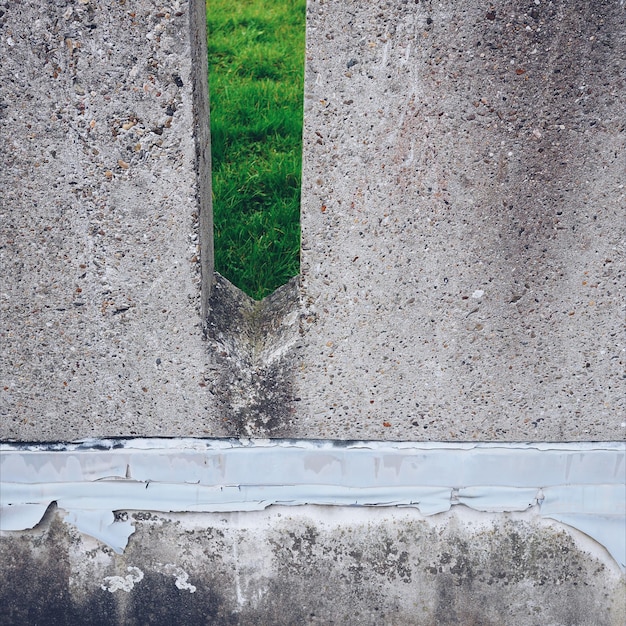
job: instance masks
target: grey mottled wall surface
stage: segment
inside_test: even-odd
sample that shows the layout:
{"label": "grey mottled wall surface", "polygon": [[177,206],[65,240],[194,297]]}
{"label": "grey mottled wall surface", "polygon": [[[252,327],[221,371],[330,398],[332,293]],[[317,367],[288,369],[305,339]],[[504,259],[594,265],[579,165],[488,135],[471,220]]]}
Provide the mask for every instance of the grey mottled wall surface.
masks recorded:
{"label": "grey mottled wall surface", "polygon": [[616,440],[624,437],[624,133],[625,17],[621,2],[458,3],[315,1],[308,3],[302,210],[302,276],[258,304],[218,277],[211,299],[206,300],[213,282],[206,96],[202,47],[204,4],[179,2],[166,6],[149,0],[111,4],[16,1],[3,10],[2,63],[2,276],[1,437],[28,440],[66,440],[89,436],[232,436],[410,440]]}
{"label": "grey mottled wall surface", "polygon": [[[624,2],[617,0],[455,2],[308,0],[302,210],[302,275],[258,304],[213,272],[203,0],[8,0],[0,8],[0,441],[56,441],[95,437],[90,445],[107,450],[102,437],[274,437],[312,439],[422,441],[620,441],[624,439],[624,218],[626,27]],[[69,467],[64,486],[46,485],[51,507],[34,530],[24,524],[0,536],[2,624],[489,624],[622,625],[626,618],[623,569],[600,544],[567,524],[540,518],[538,494],[523,511],[511,505],[478,513],[456,502],[455,510],[425,518],[414,509],[315,506],[250,513],[198,513],[200,497],[178,513],[117,509],[106,531],[135,528],[122,555],[70,524],[97,527],[104,518],[85,503],[85,481],[74,491],[75,458],[52,446]],[[572,485],[567,469],[563,500],[582,529],[586,503],[608,504],[607,522],[616,537],[623,526],[623,502],[592,486]],[[14,483],[1,482],[2,529],[22,516],[40,519],[46,505],[18,498],[36,487],[25,468]],[[98,478],[98,487],[117,495],[126,488],[149,490],[151,478],[133,478],[130,466]],[[507,503],[511,485],[498,488],[499,464],[489,468],[494,482],[466,495],[478,509],[486,486]],[[187,495],[198,482],[174,450],[170,458]],[[239,485],[212,482],[204,490],[241,490]],[[86,461],[88,477],[109,468]],[[606,473],[623,474],[624,465],[616,462]],[[464,484],[447,485],[452,500]],[[384,468],[404,479],[400,464]]]}
{"label": "grey mottled wall surface", "polygon": [[624,437],[624,269],[626,138],[625,126],[626,28],[624,4],[615,0],[596,2],[384,2],[310,0],[308,19],[302,242],[302,297],[309,312],[302,367],[298,374],[298,435],[314,430],[319,436],[451,440],[590,440]]}
{"label": "grey mottled wall surface", "polygon": [[[135,524],[137,536],[123,555],[117,555],[62,523],[53,509],[32,539],[14,537],[0,543],[5,581],[0,591],[5,624],[238,624],[400,625],[531,626],[542,624],[589,626],[619,626],[625,618],[623,576],[601,555],[589,555],[583,536],[575,538],[556,526],[538,524],[532,516],[446,515],[431,523],[413,512],[345,509],[341,512],[278,508],[263,513],[164,516],[141,512],[121,512]],[[34,552],[31,541],[42,545]]]}

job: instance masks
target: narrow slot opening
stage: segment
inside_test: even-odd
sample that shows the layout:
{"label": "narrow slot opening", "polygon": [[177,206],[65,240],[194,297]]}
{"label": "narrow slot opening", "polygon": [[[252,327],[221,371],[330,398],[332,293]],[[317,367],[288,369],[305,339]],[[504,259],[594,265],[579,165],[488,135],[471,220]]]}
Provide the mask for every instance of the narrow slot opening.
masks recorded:
{"label": "narrow slot opening", "polygon": [[215,262],[215,269],[251,297],[260,300],[299,273],[300,241],[300,198],[302,155],[303,98],[306,0],[207,0],[207,30],[209,75]]}

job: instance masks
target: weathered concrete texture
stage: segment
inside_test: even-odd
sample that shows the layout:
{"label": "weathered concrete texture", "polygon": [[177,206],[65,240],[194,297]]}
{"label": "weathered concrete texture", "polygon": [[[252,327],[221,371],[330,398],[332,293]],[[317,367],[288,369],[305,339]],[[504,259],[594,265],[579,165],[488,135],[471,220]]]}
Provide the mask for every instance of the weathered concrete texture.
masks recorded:
{"label": "weathered concrete texture", "polygon": [[623,328],[624,296],[624,220],[626,26],[624,6],[618,1],[441,2],[309,0],[308,17],[302,228],[302,295],[308,331],[296,388],[302,402],[294,436],[390,438],[416,440],[602,440],[623,438],[625,407]]}
{"label": "weathered concrete texture", "polygon": [[222,435],[221,421],[213,420],[204,378],[209,376],[208,352],[202,340],[199,230],[207,246],[202,257],[206,293],[212,273],[211,229],[204,2],[137,0],[132,2],[15,0],[0,6],[0,55],[2,59],[0,126],[0,246],[1,272],[0,437],[27,440],[73,439],[80,436],[143,433],[189,434],[191,422],[196,434]]}
{"label": "weathered concrete texture", "polygon": [[218,419],[235,434],[246,437],[259,436],[290,437],[297,399],[293,387],[294,373],[298,364],[296,356],[301,346],[298,281],[297,277],[261,301],[255,301],[217,273],[216,279],[209,305],[209,317],[206,324],[208,345],[214,365],[213,376],[209,385]]}
{"label": "weathered concrete texture", "polygon": [[0,541],[2,624],[218,624],[413,624],[417,625],[482,624],[609,626],[625,623],[624,580],[612,562],[581,534],[570,534],[566,527],[534,520],[528,514],[498,518],[461,509],[429,521],[412,511],[304,508],[298,510],[277,508],[261,513],[157,516],[148,513],[120,512],[138,527],[123,557],[90,539],[76,534],[51,509],[41,529]]}
{"label": "weathered concrete texture", "polygon": [[93,436],[270,436],[329,439],[571,441],[623,439],[626,422],[623,332],[624,282],[624,191],[626,36],[625,12],[619,1],[534,3],[424,2],[309,1],[308,16],[300,312],[294,307],[295,283],[258,306],[220,279],[212,298],[210,189],[203,1],[123,1],[16,0],[0,8],[1,105],[0,244],[1,274],[0,439],[69,440]]}

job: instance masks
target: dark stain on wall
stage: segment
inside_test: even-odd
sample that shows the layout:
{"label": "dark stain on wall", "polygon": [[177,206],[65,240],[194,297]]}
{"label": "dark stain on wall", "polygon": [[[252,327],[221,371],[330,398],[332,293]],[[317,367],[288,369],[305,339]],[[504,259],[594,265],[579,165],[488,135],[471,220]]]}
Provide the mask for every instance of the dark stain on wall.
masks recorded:
{"label": "dark stain on wall", "polygon": [[80,624],[94,626],[118,623],[118,614],[115,598],[110,594],[95,589],[84,603],[73,597],[70,587],[70,569],[69,554],[71,539],[67,532],[67,528],[54,512],[55,506],[51,506],[40,526],[45,526],[45,532],[31,541],[26,537],[0,541],[0,560],[2,572],[0,590],[0,622],[5,626],[36,626]]}
{"label": "dark stain on wall", "polygon": [[228,625],[237,623],[236,615],[226,610],[221,596],[211,588],[198,588],[193,594],[186,590],[181,590],[172,584],[172,577],[162,574],[147,573],[135,592],[130,595],[128,607],[123,622],[129,626],[140,626],[146,624],[152,624],[162,626],[179,626],[183,624],[195,625],[200,624],[219,624]]}
{"label": "dark stain on wall", "polygon": [[[242,524],[239,514],[204,515],[193,522],[183,514],[168,516],[128,512],[137,527],[124,554],[114,554],[110,549],[84,538],[52,511],[35,531],[5,536],[0,541],[0,598],[3,626],[63,624],[139,625],[264,624],[288,625],[305,624],[413,624],[423,626],[514,624],[518,626],[534,626],[538,624],[606,626],[619,623],[623,615],[623,579],[608,571],[599,559],[581,550],[569,534],[557,528],[504,519],[468,526],[451,516],[444,525],[434,526],[421,519],[391,519],[376,515],[357,519],[292,515],[283,507],[268,524]],[[106,580],[122,579],[131,571],[137,574],[128,589],[113,588]]]}

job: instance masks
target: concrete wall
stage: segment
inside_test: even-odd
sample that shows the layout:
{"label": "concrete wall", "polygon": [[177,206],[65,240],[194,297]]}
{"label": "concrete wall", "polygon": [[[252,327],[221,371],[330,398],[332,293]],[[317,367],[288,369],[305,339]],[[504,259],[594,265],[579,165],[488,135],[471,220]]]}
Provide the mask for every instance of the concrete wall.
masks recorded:
{"label": "concrete wall", "polygon": [[[3,460],[13,453],[38,472],[0,476],[1,534],[3,617],[8,624],[67,623],[129,624],[150,623],[621,624],[625,622],[623,562],[595,536],[585,507],[602,501],[613,536],[623,536],[625,508],[621,497],[605,497],[608,482],[624,485],[624,444],[614,443],[617,456],[582,491],[567,467],[563,474],[578,525],[544,518],[537,495],[521,510],[511,505],[475,512],[466,501],[428,518],[415,509],[312,506],[256,512],[197,512],[198,501],[157,513],[132,501],[107,510],[115,529],[135,527],[121,555],[93,536],[103,518],[89,506],[77,518],[64,489],[89,489],[86,479],[51,481],[48,461],[38,462],[38,450],[59,455],[75,471],[71,448],[53,443],[88,438],[85,449],[106,451],[90,468],[115,493],[150,488],[151,479],[113,470],[102,437],[235,437],[372,441],[577,442],[582,457],[589,441],[624,441],[624,143],[625,10],[622,2],[451,2],[312,0],[308,2],[302,212],[302,275],[259,304],[213,273],[203,1],[14,0],[0,8],[0,274],[0,432]],[[506,455],[496,465],[485,462],[478,494],[490,493],[508,465]],[[404,465],[393,466],[398,482],[423,490],[424,480],[410,481],[405,468],[424,462],[418,452]],[[445,488],[458,495],[469,482],[462,456],[450,463],[460,472]],[[186,469],[185,451],[203,444],[182,438],[167,462]],[[24,523],[29,488],[52,494]],[[346,484],[336,475],[322,486],[330,500]],[[206,489],[239,491],[242,485],[215,478]],[[510,505],[521,494],[509,483],[498,492]],[[182,472],[181,491],[194,490],[195,474]],[[252,469],[262,485],[273,463]]]}
{"label": "concrete wall", "polygon": [[[187,2],[166,5],[150,0],[128,2],[12,2],[2,9],[2,172],[0,174],[2,352],[0,357],[1,437],[26,440],[66,440],[97,434],[224,434],[219,421],[213,420],[204,377],[211,371],[205,344],[202,341],[201,307],[205,307],[212,267],[204,6]],[[201,300],[201,263],[204,271],[205,304]],[[201,255],[200,234],[204,233],[205,249]]]}
{"label": "concrete wall", "polygon": [[89,436],[260,436],[429,440],[610,440],[624,437],[624,353],[621,335],[624,301],[624,103],[624,11],[619,2],[530,4],[424,3],[309,2],[308,22],[302,223],[302,276],[260,305],[220,279],[209,302],[213,273],[203,52],[191,52],[204,28],[202,3],[165,6],[147,0],[112,7],[98,3],[16,3],[4,12],[2,224],[4,285],[2,291],[2,438],[64,440]]}
{"label": "concrete wall", "polygon": [[397,2],[313,1],[309,3],[302,228],[302,297],[310,312],[297,385],[297,435],[313,430],[317,436],[450,440],[589,440],[622,438],[625,432],[623,315],[624,309],[624,213],[626,26],[622,2]]}

